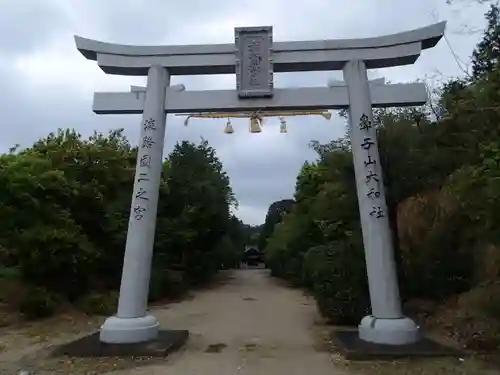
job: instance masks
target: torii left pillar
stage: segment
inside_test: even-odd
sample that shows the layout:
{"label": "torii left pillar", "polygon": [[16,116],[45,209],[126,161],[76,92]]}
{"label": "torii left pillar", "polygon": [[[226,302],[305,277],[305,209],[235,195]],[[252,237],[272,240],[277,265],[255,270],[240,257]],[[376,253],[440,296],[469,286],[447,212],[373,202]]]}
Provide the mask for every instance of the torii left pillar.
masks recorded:
{"label": "torii left pillar", "polygon": [[165,104],[166,91],[171,80],[167,71],[164,67],[156,65],[149,68],[140,135],[132,200],[127,235],[117,314],[107,319],[101,327],[100,334],[100,341],[107,343],[135,343],[149,341],[157,338],[159,330],[159,323],[155,317],[147,313],[147,305],[156,222],[159,189],[163,163],[163,153],[166,121]]}

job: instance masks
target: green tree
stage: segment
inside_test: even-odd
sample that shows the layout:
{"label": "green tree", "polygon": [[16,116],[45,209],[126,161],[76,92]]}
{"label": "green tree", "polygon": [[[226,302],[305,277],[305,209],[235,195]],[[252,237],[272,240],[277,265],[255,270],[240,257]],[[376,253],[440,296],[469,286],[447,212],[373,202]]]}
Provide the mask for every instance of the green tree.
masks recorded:
{"label": "green tree", "polygon": [[258,247],[263,250],[266,246],[268,238],[273,231],[275,226],[281,221],[286,213],[290,212],[295,201],[291,199],[284,199],[271,204],[266,215],[265,222],[259,234],[259,238]]}
{"label": "green tree", "polygon": [[473,76],[476,80],[485,74],[485,73],[490,72],[496,67],[497,67],[500,61],[500,10],[498,4],[491,4],[489,10],[486,14],[487,26],[483,38],[479,43],[475,49],[472,56],[472,68]]}
{"label": "green tree", "polygon": [[[22,152],[16,147],[0,157],[0,217],[3,223],[0,233],[0,257],[8,267],[15,267],[27,288],[19,306],[28,317],[55,312],[54,302],[68,300],[91,310],[110,311],[106,304],[115,302],[122,267],[137,152],[129,143],[120,130],[111,131],[106,135],[95,133],[87,139],[70,129],[50,134]],[[178,297],[191,283],[204,283],[242,247],[243,227],[229,212],[236,203],[228,179],[213,149],[204,141],[197,145],[185,142],[177,145],[163,167],[163,175],[160,186],[157,228],[150,298]]]}
{"label": "green tree", "polygon": [[165,182],[168,187],[168,199],[160,202],[161,212],[166,213],[158,219],[161,224],[162,232],[157,233],[158,239],[155,253],[159,255],[166,253],[186,271],[191,282],[196,284],[204,282],[221,266],[215,256],[216,247],[229,230],[231,218],[230,211],[236,202],[229,183],[229,178],[223,170],[221,163],[215,154],[215,150],[204,140],[198,146],[185,141],[176,145],[168,159],[168,166],[165,177]]}

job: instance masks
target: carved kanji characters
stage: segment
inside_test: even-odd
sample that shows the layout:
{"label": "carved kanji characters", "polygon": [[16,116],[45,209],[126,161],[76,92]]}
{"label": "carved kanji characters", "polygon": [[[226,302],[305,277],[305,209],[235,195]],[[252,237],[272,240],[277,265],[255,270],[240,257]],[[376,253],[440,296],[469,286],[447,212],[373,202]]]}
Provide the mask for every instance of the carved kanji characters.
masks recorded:
{"label": "carved kanji characters", "polygon": [[379,206],[373,206],[372,210],[369,214],[369,215],[378,219],[383,217],[385,216],[383,211],[381,207]]}

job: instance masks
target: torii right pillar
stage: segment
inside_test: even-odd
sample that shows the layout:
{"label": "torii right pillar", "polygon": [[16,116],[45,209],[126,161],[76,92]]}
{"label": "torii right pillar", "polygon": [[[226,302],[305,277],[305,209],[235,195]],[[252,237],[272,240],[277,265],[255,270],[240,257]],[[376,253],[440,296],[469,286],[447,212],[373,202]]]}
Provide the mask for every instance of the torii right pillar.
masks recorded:
{"label": "torii right pillar", "polygon": [[350,104],[349,111],[350,133],[353,155],[356,182],[370,295],[372,314],[363,318],[359,326],[359,338],[365,341],[382,344],[401,345],[415,342],[420,339],[420,328],[414,321],[403,315],[401,306],[392,239],[390,231],[376,132],[373,121],[370,91],[365,62],[360,60],[347,61],[344,67],[344,80],[347,84]]}

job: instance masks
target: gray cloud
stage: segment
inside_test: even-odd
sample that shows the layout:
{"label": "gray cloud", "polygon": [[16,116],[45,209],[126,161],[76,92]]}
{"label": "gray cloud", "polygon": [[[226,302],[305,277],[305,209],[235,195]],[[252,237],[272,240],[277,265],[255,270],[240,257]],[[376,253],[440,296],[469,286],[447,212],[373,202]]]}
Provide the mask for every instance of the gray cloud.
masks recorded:
{"label": "gray cloud", "polygon": [[18,54],[29,53],[38,48],[64,29],[70,27],[70,20],[67,19],[64,8],[60,7],[57,1],[47,0],[43,1],[28,1],[4,0],[1,5],[0,20],[0,54],[4,56],[9,56]]}
{"label": "gray cloud", "polygon": [[[64,0],[3,0],[0,15],[0,66],[2,129],[1,152],[18,143],[26,147],[37,139],[60,127],[73,127],[86,136],[95,131],[122,127],[133,144],[138,138],[140,116],[97,116],[91,112],[93,91],[127,91],[130,85],[144,84],[144,78],[107,76],[99,70],[95,63],[84,59],[74,47],[73,34],[95,39],[125,44],[187,44],[232,42],[234,26],[274,25],[274,40],[296,40],[364,37],[404,31],[446,19],[450,21],[448,39],[456,54],[466,62],[479,35],[466,35],[458,33],[463,23],[482,28],[484,7],[446,6],[444,0],[413,1],[385,0],[360,0],[342,3],[325,0],[313,0],[306,3],[294,3],[283,0],[266,0],[214,1],[186,0],[174,3],[161,0],[138,1],[127,0],[90,0],[75,2]],[[193,120],[187,128],[182,125],[183,117],[168,116],[165,153],[171,152],[175,143],[184,139],[196,142],[203,136],[215,148],[231,178],[233,188],[241,204],[238,213],[246,222],[255,224],[263,221],[268,207],[274,200],[292,197],[296,175],[305,159],[315,159],[314,152],[307,145],[313,139],[325,142],[343,136],[345,129],[343,121],[337,117],[329,121],[314,117],[299,117],[288,120],[289,134],[279,134],[279,120],[268,119],[261,134],[249,134],[247,121],[233,121],[237,133],[230,135],[223,134],[224,120]],[[431,51],[426,51],[415,65],[369,72],[371,77],[385,76],[392,81],[405,82],[427,77],[440,72],[447,76],[461,75],[461,69],[450,52],[448,44],[443,41]],[[276,87],[289,87],[325,85],[328,77],[343,78],[340,72],[276,74],[275,81]],[[172,84],[183,82],[188,89],[210,89],[233,88],[235,80],[233,76],[201,76],[197,77],[173,77]]]}

